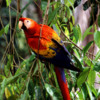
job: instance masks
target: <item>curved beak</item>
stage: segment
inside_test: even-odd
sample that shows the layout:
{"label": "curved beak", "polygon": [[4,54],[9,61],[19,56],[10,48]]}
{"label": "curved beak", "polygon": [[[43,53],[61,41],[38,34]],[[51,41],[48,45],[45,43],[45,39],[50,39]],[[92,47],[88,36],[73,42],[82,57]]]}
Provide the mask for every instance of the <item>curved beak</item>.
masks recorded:
{"label": "curved beak", "polygon": [[23,22],[22,21],[19,21],[18,25],[20,30],[21,28],[22,30]]}

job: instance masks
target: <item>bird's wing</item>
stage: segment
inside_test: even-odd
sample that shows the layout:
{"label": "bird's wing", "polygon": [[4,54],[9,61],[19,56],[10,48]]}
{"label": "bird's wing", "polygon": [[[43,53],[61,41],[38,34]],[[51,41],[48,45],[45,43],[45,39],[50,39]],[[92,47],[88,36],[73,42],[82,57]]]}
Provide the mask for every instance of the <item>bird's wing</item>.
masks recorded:
{"label": "bird's wing", "polygon": [[[51,40],[56,44],[57,48],[58,46],[57,50],[58,48],[58,53],[56,50],[57,54],[53,59],[51,62],[53,62],[56,66],[56,63],[58,67],[61,66],[59,67],[63,67],[71,70],[80,72],[80,69],[74,66],[71,59],[71,55],[66,48],[62,42],[63,41],[59,42],[54,39]],[[57,61],[56,62],[56,60],[57,60]]]}

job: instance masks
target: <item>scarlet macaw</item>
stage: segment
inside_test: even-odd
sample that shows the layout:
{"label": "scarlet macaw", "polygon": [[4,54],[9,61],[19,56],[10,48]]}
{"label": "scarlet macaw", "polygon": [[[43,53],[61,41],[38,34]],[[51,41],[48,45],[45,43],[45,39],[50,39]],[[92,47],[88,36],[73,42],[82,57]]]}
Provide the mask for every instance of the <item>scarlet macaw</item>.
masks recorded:
{"label": "scarlet macaw", "polygon": [[53,29],[46,25],[36,23],[35,21],[29,18],[20,18],[19,21],[19,29],[23,29],[27,40],[27,42],[31,49],[33,50],[35,54],[39,56],[39,59],[47,61],[53,64],[54,64],[55,68],[55,70],[58,81],[60,87],[64,100],[70,100],[70,96],[69,92],[66,78],[64,73],[64,69],[62,68],[65,68],[76,71],[80,71],[72,64],[71,57],[71,55],[70,54],[64,45],[61,39],[58,35]]}

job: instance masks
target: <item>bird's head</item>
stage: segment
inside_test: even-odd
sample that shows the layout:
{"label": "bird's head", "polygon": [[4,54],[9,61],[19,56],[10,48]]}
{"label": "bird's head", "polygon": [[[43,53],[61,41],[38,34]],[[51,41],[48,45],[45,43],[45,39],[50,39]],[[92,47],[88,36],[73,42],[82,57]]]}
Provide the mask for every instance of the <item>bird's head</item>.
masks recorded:
{"label": "bird's head", "polygon": [[26,34],[29,33],[27,34],[32,34],[36,31],[37,31],[39,25],[33,20],[29,18],[20,18],[19,21],[19,25],[18,23],[19,29],[23,29]]}

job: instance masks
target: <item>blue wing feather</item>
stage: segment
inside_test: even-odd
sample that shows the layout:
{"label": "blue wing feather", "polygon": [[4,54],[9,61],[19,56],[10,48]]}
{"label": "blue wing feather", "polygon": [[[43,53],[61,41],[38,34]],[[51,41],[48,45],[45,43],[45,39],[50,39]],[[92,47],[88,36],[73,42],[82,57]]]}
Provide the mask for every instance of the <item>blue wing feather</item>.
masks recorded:
{"label": "blue wing feather", "polygon": [[[58,67],[70,69],[76,71],[81,71],[77,68],[73,66],[75,65],[73,65],[71,60],[71,56],[67,49],[66,48],[62,43],[62,40],[59,44],[56,40],[52,40],[56,45],[57,47],[56,48],[50,47],[48,47],[56,52],[56,56],[55,56],[52,58],[46,58],[40,55],[40,57],[39,55],[40,59],[42,59],[43,61],[43,59],[50,62],[56,66]],[[61,44],[60,45],[60,43],[61,43]]]}

